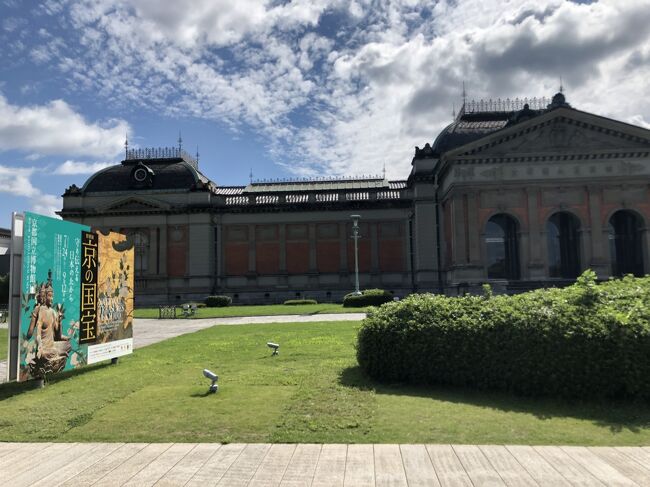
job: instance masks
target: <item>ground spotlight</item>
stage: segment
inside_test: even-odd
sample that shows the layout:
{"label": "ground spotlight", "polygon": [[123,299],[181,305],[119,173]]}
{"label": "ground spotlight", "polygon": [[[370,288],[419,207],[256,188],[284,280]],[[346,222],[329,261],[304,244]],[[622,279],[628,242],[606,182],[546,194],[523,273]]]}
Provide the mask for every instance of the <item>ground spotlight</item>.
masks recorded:
{"label": "ground spotlight", "polygon": [[273,350],[273,354],[271,355],[278,355],[279,353],[279,351],[278,350],[280,345],[272,342],[268,342],[267,345],[267,346]]}
{"label": "ground spotlight", "polygon": [[203,374],[207,379],[211,380],[211,384],[209,390],[209,392],[214,393],[218,391],[218,384],[217,386],[218,377],[216,374],[207,369],[203,369]]}

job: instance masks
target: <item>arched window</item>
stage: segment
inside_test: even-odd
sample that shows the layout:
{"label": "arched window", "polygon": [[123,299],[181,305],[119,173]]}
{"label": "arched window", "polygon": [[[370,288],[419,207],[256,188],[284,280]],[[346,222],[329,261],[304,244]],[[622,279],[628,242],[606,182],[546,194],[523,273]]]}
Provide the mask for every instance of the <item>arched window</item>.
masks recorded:
{"label": "arched window", "polygon": [[142,276],[147,272],[148,268],[149,256],[150,240],[148,231],[144,229],[136,229],[129,232],[129,237],[133,239],[134,247],[134,258],[135,276]]}
{"label": "arched window", "polygon": [[548,247],[549,276],[553,277],[571,279],[576,278],[580,273],[579,230],[579,220],[572,214],[565,212],[560,212],[552,215],[549,219],[546,226],[547,231]]}
{"label": "arched window", "polygon": [[609,231],[610,253],[612,265],[612,273],[616,276],[620,276],[628,274],[632,274],[636,276],[642,276],[644,272],[642,245],[642,237],[641,233],[642,221],[640,217],[633,212],[626,210],[621,210],[614,213],[609,220]]}
{"label": "arched window", "polygon": [[517,240],[517,222],[511,217],[505,214],[499,214],[490,218],[486,226],[485,238],[487,262],[487,273],[489,279],[519,279],[520,274],[519,269],[518,243]]}

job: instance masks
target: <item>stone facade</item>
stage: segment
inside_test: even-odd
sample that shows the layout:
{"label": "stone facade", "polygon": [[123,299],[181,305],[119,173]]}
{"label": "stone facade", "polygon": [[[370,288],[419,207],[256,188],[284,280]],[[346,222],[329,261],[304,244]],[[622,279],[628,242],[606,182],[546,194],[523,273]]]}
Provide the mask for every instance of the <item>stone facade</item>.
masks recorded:
{"label": "stone facade", "polygon": [[385,288],[400,296],[417,290],[455,294],[477,290],[488,281],[499,291],[514,292],[532,287],[564,284],[589,267],[602,278],[625,273],[650,273],[650,240],[647,233],[650,216],[650,131],[571,108],[559,93],[548,106],[535,109],[462,111],[432,144],[416,150],[410,175],[404,181],[388,181],[383,178],[264,182],[234,187],[220,187],[201,174],[197,162],[178,149],[129,151],[124,162],[93,175],[82,188],[72,187],[66,191],[61,217],[106,230],[118,230],[132,235],[136,246],[136,288],[139,305],[202,299],[209,294],[228,294],[240,302],[274,302],[300,297],[335,301],[354,288],[354,257],[350,214],[360,214],[359,266],[361,286]]}

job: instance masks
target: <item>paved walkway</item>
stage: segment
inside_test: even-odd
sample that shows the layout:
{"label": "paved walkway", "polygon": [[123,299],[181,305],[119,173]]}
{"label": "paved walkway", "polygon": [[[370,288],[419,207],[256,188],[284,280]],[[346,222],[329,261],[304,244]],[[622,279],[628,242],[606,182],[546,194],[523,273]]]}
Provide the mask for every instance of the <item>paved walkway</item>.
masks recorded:
{"label": "paved walkway", "polygon": [[135,319],[134,326],[134,347],[137,348],[149,345],[170,338],[218,325],[233,325],[274,323],[334,321],[355,321],[365,319],[365,313],[341,313],[336,314],[294,315],[262,316],[224,318],[189,319],[171,319],[167,320],[151,319]]}
{"label": "paved walkway", "polygon": [[166,443],[162,444],[128,443],[0,443],[0,480],[7,486],[167,486],[323,486],[471,486],[650,486],[650,447],[599,447],[436,445],[365,444],[361,445],[327,444],[226,444]]}
{"label": "paved walkway", "polygon": [[[330,314],[299,315],[258,316],[246,317],[220,318],[190,319],[134,319],[134,348],[144,347],[167,339],[218,325],[230,325],[301,322],[336,321],[355,321],[365,319],[365,313],[332,313]],[[0,383],[6,382],[7,373],[7,363],[4,359],[0,364]]]}

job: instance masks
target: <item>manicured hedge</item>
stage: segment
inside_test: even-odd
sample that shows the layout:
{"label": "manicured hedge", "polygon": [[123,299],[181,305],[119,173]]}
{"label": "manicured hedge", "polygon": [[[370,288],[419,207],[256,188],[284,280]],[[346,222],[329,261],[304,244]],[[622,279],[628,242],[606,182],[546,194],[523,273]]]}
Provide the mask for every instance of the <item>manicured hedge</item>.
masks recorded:
{"label": "manicured hedge", "polygon": [[370,289],[366,290],[363,290],[361,295],[357,295],[353,293],[350,293],[344,296],[343,305],[345,307],[355,307],[378,306],[388,302],[393,301],[393,295],[387,291],[379,289]]}
{"label": "manicured hedge", "polygon": [[318,304],[316,300],[310,299],[290,299],[292,300],[287,300],[282,304],[287,305],[297,305],[314,304]]}
{"label": "manicured hedge", "polygon": [[584,398],[591,397],[634,397],[650,399],[650,277],[636,278],[632,277],[596,284],[594,272],[586,271],[573,286],[562,289],[538,290],[514,296],[471,296],[452,298],[434,295],[412,295],[399,302],[391,303],[369,313],[358,334],[357,355],[359,365],[372,377],[381,381],[462,386],[490,390],[504,390],[526,395],[540,395]]}
{"label": "manicured hedge", "polygon": [[225,307],[229,306],[232,302],[232,298],[228,296],[220,295],[214,296],[209,296],[205,299],[205,303],[207,307]]}

